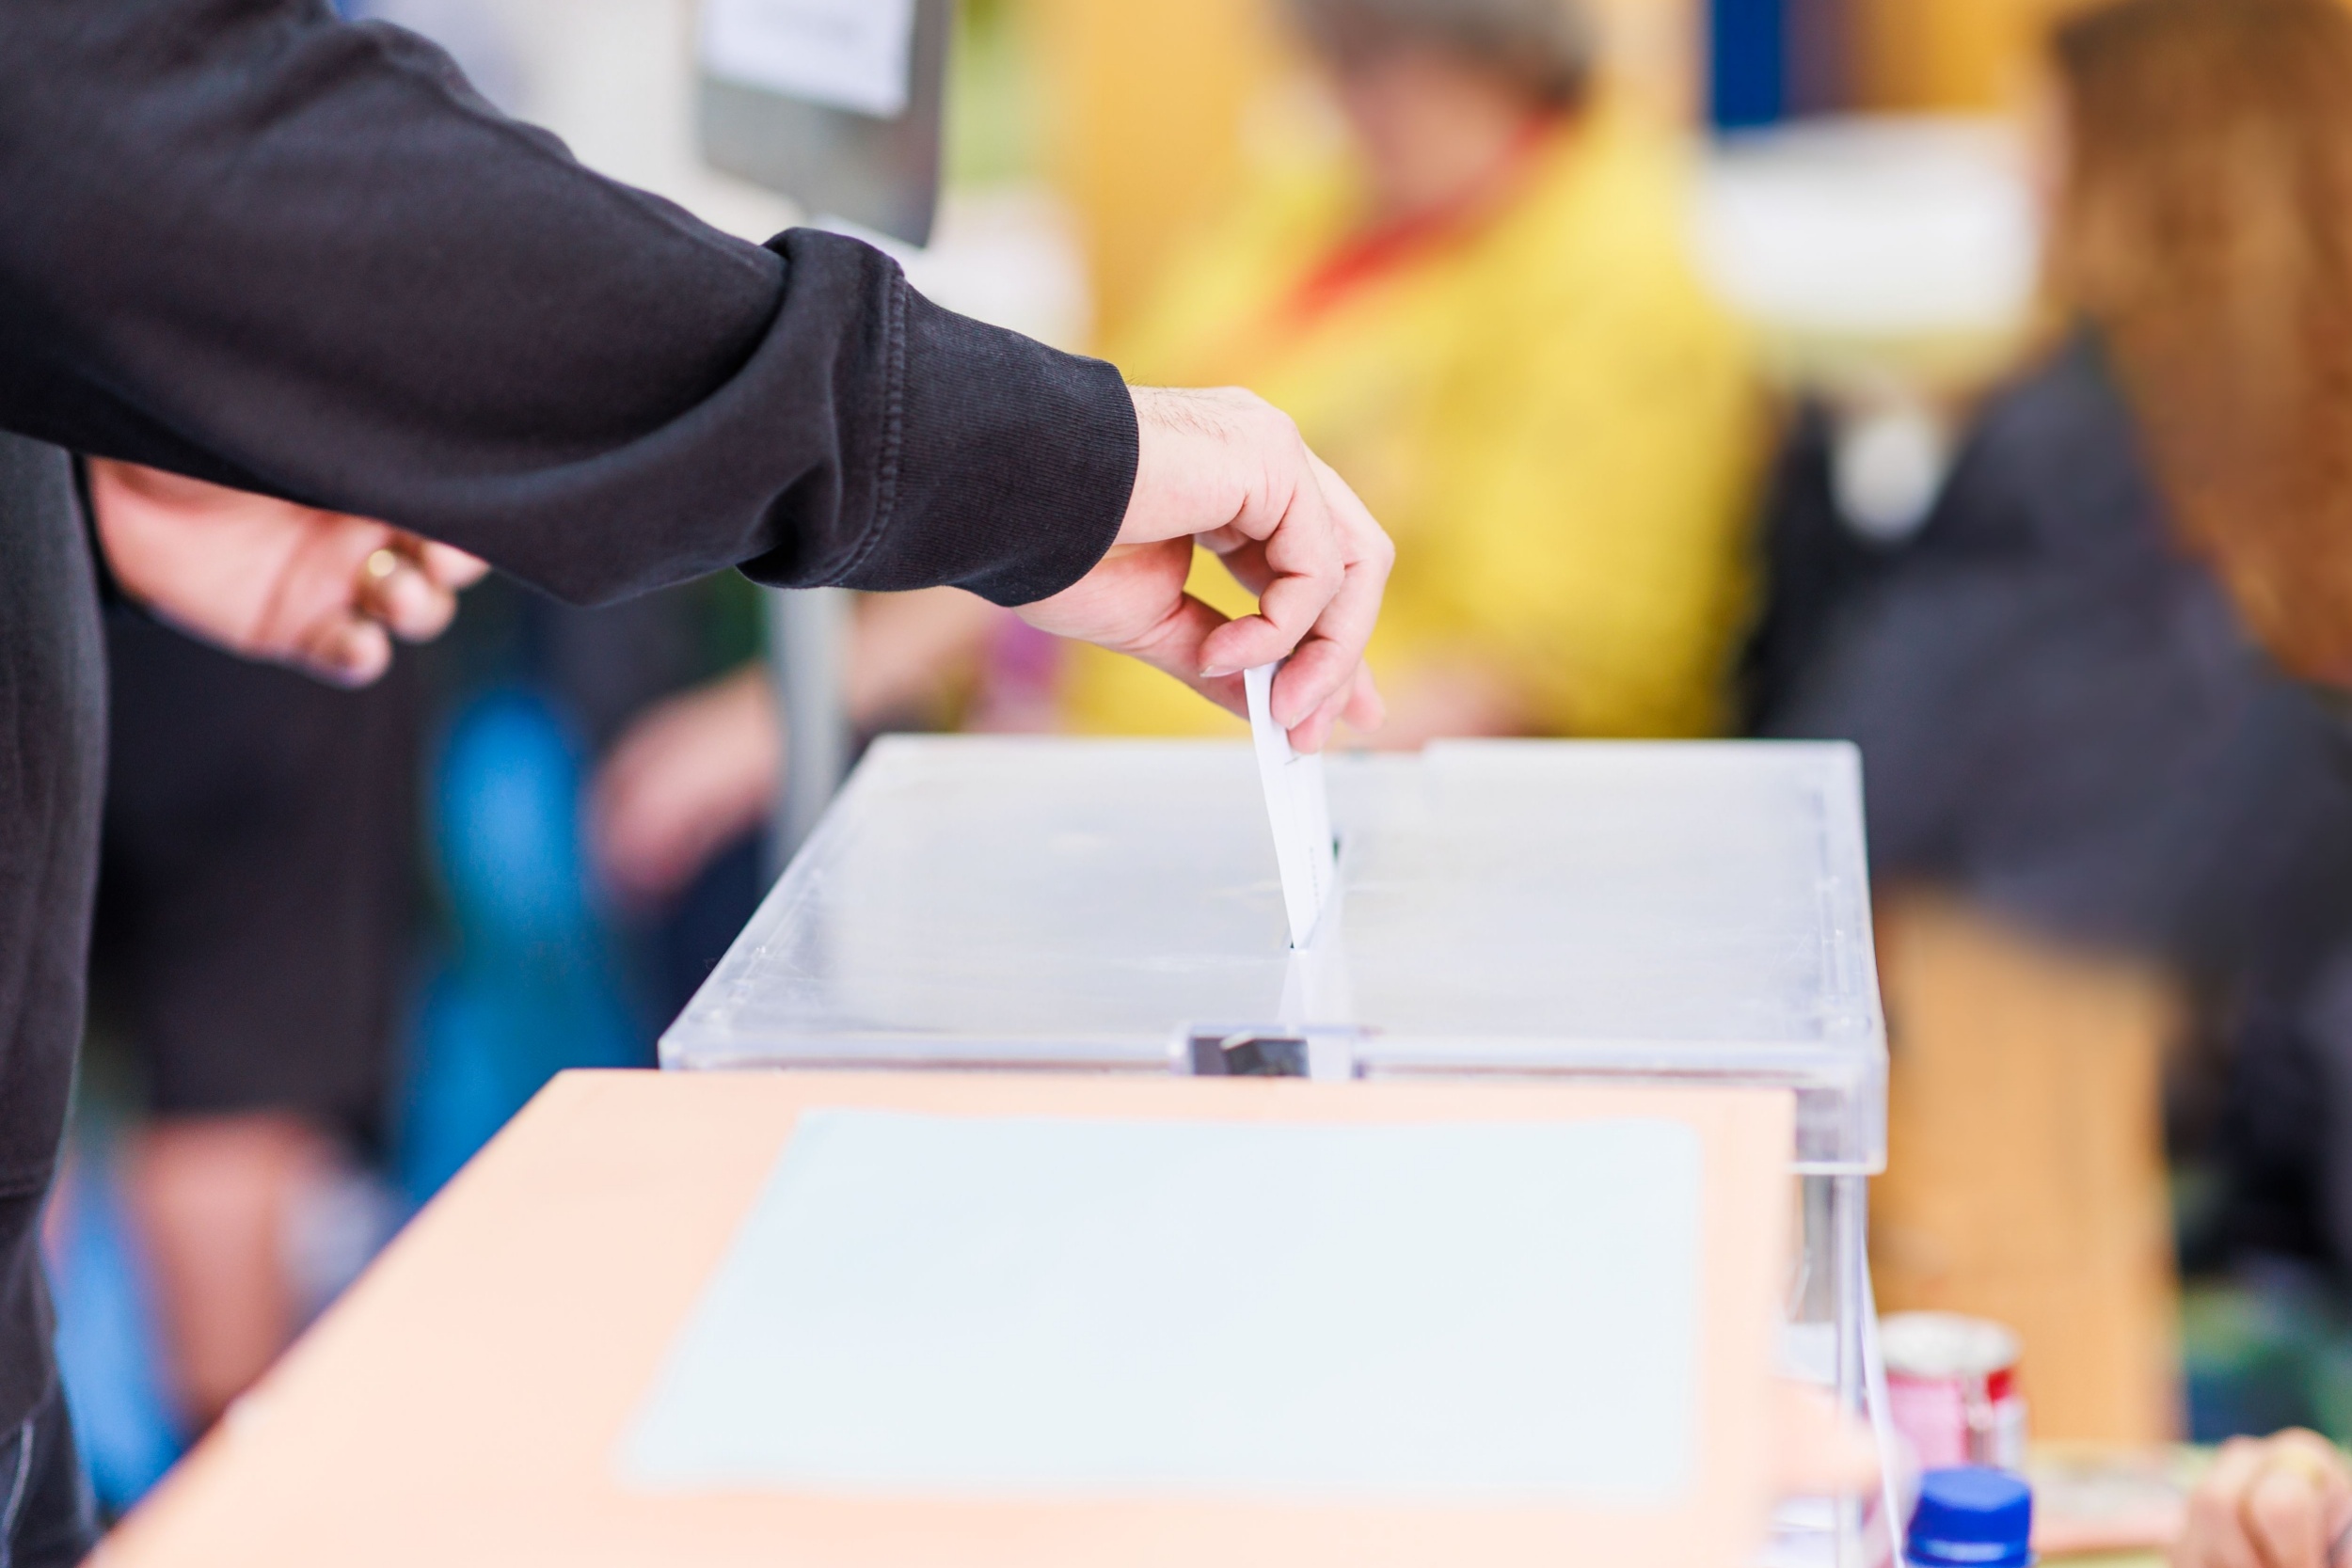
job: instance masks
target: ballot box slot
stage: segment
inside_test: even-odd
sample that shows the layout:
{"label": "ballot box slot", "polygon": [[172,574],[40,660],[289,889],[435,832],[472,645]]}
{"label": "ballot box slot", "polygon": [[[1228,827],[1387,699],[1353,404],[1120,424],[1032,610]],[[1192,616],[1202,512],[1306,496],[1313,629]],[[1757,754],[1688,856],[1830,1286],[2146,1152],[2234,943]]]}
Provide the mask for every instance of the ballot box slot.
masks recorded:
{"label": "ballot box slot", "polygon": [[1370,1032],[1356,1028],[1196,1027],[1185,1032],[1176,1058],[1176,1071],[1193,1076],[1216,1078],[1280,1078],[1339,1083],[1361,1076],[1361,1048]]}

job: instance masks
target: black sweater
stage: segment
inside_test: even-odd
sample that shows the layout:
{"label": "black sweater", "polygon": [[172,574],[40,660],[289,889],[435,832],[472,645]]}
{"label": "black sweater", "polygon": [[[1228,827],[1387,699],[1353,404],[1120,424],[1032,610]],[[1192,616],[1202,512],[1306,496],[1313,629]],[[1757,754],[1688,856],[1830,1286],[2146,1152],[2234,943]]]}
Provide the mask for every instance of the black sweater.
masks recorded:
{"label": "black sweater", "polygon": [[[1089,570],[1114,538],[1134,481],[1137,439],[1132,405],[1114,370],[946,313],[914,293],[885,257],[849,240],[796,230],[762,248],[719,234],[666,202],[588,173],[551,137],[500,117],[431,46],[391,28],[338,23],[321,0],[8,0],[0,6],[0,431],[384,518],[460,546],[564,596],[598,601],[738,564],[770,583],[901,589],[952,582],[1009,605],[1048,595]],[[31,1227],[55,1152],[79,1019],[103,714],[88,574],[61,456],[0,436],[0,1428],[14,1424],[49,1376]]]}
{"label": "black sweater", "polygon": [[377,516],[460,544],[570,598],[600,599],[742,563],[766,581],[890,589],[955,582],[1008,604],[1041,597],[1082,575],[1115,533],[1135,473],[1134,415],[1115,372],[942,311],[912,293],[887,259],[848,239],[795,231],[762,248],[717,233],[667,203],[583,170],[552,137],[505,119],[470,91],[436,49],[393,28],[336,23],[321,0],[9,0],[0,10],[0,428]]}

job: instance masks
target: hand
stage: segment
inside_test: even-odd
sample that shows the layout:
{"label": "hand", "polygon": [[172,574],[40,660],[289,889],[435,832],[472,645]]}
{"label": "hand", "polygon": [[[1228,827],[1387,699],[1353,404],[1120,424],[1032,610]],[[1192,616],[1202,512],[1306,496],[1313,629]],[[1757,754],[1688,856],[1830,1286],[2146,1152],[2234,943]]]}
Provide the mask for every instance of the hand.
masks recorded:
{"label": "hand", "polygon": [[87,482],[100,541],[122,590],[180,628],[247,657],[289,664],[337,685],[360,688],[379,678],[390,663],[392,639],[425,641],[444,631],[455,612],[455,593],[482,578],[488,567],[473,557],[372,520],[318,510],[124,463],[90,458]]}
{"label": "hand", "polygon": [[2342,1452],[2321,1436],[2306,1431],[2290,1431],[2265,1441],[2239,1438],[2225,1446],[2215,1465],[2190,1499],[2186,1529],[2170,1557],[2175,1568],[2335,1568],[2328,1552],[2352,1520],[2352,1470]]}
{"label": "hand", "polygon": [[[629,723],[599,767],[590,795],[588,839],[607,887],[629,903],[659,907],[690,887],[721,851],[765,823],[779,796],[787,744],[774,691],[764,667],[755,663],[655,705]],[[939,589],[858,598],[848,654],[844,699],[850,723],[863,732],[937,708],[973,669],[1005,612],[960,590]]]}
{"label": "hand", "polygon": [[[1235,390],[1191,392],[1135,388],[1141,449],[1135,490],[1118,542],[1094,571],[1060,594],[1020,610],[1025,619],[1051,633],[1104,645],[1161,669],[1233,712],[1247,714],[1241,672],[1290,657],[1274,689],[1274,713],[1300,752],[1320,750],[1339,719],[1367,732],[1381,722],[1383,707],[1363,659],[1393,560],[1393,546],[1346,483],[1309,451],[1289,419],[1251,394]],[[1232,621],[1184,592],[1196,542],[1218,555],[1239,581],[1260,596],[1259,613]]]}
{"label": "hand", "polygon": [[591,791],[588,833],[594,857],[608,886],[627,902],[657,906],[682,892],[723,848],[765,822],[777,796],[786,747],[771,687],[762,669],[754,664],[720,680],[663,701],[632,722],[599,768]]}

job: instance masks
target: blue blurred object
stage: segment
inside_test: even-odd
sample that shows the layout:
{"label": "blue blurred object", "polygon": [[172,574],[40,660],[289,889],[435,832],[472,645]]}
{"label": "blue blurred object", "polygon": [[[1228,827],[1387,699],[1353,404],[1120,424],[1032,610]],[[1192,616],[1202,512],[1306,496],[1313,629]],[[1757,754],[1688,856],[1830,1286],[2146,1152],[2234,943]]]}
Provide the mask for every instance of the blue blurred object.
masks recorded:
{"label": "blue blurred object", "polygon": [[119,1514],[140,1499],[182,1455],[185,1441],[163,1382],[163,1359],[151,1289],[121,1206],[108,1139],[82,1132],[77,1137],[54,1196],[47,1260],[58,1314],[56,1353],[80,1447],[98,1499],[109,1514]]}
{"label": "blue blurred object", "polygon": [[1710,119],[1719,130],[1753,129],[1779,123],[1790,110],[1792,53],[1789,0],[1709,0],[1710,71]]}
{"label": "blue blurred object", "polygon": [[617,971],[608,934],[595,906],[581,844],[579,804],[584,776],[581,752],[546,702],[529,691],[507,688],[469,702],[453,721],[432,784],[436,848],[453,923],[452,949],[427,989],[412,1041],[399,1153],[401,1185],[414,1202],[425,1201],[553,1075],[569,1068],[648,1066],[630,1011],[612,978]]}
{"label": "blue blurred object", "polygon": [[2032,1496],[2026,1481],[2010,1472],[1983,1467],[1958,1467],[1929,1471],[1922,1481],[1920,1497],[1910,1528],[1906,1556],[1913,1568],[2027,1568],[2031,1562]]}

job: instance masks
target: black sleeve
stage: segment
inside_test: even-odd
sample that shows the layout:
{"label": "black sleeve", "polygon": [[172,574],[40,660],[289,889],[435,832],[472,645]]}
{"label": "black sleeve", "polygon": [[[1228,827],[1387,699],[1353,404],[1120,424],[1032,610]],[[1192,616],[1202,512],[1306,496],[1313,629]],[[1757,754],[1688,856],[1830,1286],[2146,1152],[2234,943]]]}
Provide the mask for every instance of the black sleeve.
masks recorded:
{"label": "black sleeve", "polygon": [[886,257],[848,239],[796,230],[761,247],[726,238],[661,200],[588,173],[552,137],[504,119],[470,91],[440,53],[396,28],[338,22],[320,0],[8,0],[0,6],[0,429],[385,519],[468,548],[570,599],[598,601],[736,564],[771,583],[893,589],[953,582],[1007,604],[1045,596],[1084,574],[1111,544],[1134,483],[1137,441],[1132,404],[1115,371],[946,312],[913,293]]}

